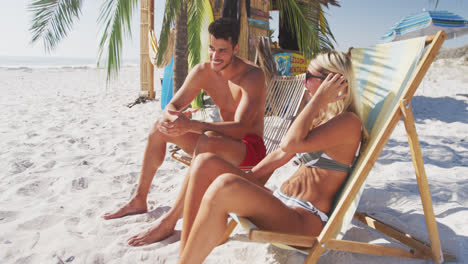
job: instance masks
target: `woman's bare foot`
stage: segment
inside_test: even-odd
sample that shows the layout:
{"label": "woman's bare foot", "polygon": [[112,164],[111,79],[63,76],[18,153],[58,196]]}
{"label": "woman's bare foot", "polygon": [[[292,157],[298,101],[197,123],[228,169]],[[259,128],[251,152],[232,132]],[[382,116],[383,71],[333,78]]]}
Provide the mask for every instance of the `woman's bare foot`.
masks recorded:
{"label": "woman's bare foot", "polygon": [[112,212],[105,213],[105,214],[101,217],[107,220],[110,219],[118,218],[129,215],[145,213],[147,212],[147,209],[146,200],[141,200],[136,198],[132,198],[129,202],[120,208]]}
{"label": "woman's bare foot", "polygon": [[128,244],[132,246],[141,246],[150,244],[155,242],[160,241],[168,237],[174,233],[175,224],[177,220],[175,222],[170,220],[166,218],[163,218],[154,225],[147,230],[129,238],[127,241]]}

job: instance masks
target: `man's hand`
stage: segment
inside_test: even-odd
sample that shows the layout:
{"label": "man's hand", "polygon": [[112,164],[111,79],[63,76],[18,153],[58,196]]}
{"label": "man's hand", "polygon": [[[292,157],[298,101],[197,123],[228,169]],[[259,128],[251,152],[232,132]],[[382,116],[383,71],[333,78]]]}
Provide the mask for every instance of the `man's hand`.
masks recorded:
{"label": "man's hand", "polygon": [[190,119],[191,114],[199,110],[197,109],[189,109],[183,112],[178,111],[174,111],[167,109],[166,111],[169,116],[165,120],[165,121],[160,123],[159,131],[165,134],[172,136],[179,136],[189,132],[192,122]]}

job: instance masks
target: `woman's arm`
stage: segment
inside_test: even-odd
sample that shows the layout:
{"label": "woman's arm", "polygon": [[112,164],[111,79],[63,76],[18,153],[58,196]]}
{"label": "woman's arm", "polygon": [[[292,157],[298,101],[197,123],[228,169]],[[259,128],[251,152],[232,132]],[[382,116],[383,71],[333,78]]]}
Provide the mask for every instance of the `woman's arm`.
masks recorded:
{"label": "woman's arm", "polygon": [[251,170],[250,175],[255,178],[263,184],[267,183],[266,182],[274,171],[285,164],[294,157],[294,153],[287,153],[283,151],[279,148],[268,155],[259,163]]}
{"label": "woman's arm", "polygon": [[281,149],[286,152],[295,153],[316,151],[321,150],[334,145],[342,144],[344,139],[353,138],[351,133],[354,133],[356,126],[359,134],[360,130],[360,122],[358,117],[351,113],[343,113],[323,124],[310,130],[309,129],[314,119],[318,116],[320,109],[326,107],[328,103],[335,102],[345,97],[345,93],[340,94],[341,91],[345,91],[347,84],[343,77],[338,74],[329,74],[317,90],[310,101],[302,111],[291,126],[280,144]]}

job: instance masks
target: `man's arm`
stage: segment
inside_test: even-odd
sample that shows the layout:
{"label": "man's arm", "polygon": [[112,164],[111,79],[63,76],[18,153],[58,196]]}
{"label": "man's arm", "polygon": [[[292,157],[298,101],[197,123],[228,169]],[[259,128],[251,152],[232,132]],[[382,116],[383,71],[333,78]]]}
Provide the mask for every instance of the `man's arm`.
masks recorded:
{"label": "man's arm", "polygon": [[[167,112],[168,110],[173,111],[180,111],[190,104],[200,91],[203,85],[201,81],[205,79],[202,76],[205,74],[204,64],[199,64],[193,68],[188,75],[185,80],[182,86],[173,97],[167,105],[164,110],[164,114],[166,118],[166,120],[170,120],[171,116]],[[173,115],[171,119],[174,119]]]}

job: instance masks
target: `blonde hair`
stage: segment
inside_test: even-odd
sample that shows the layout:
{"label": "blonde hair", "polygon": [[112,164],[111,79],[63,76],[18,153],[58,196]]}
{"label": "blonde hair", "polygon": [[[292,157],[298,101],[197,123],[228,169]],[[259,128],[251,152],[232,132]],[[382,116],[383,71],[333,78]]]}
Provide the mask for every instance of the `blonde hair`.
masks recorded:
{"label": "blonde hair", "polygon": [[[354,113],[364,122],[360,101],[356,89],[356,82],[351,60],[349,56],[341,52],[330,50],[332,51],[323,52],[318,54],[312,59],[319,68],[320,69],[316,69],[326,77],[329,73],[339,73],[348,81],[347,95],[344,99],[336,102],[330,103],[323,109],[321,109],[317,118],[313,122],[313,127],[319,126],[319,125],[324,123],[345,111]],[[363,124],[363,141],[366,142],[368,137],[367,131]]]}

